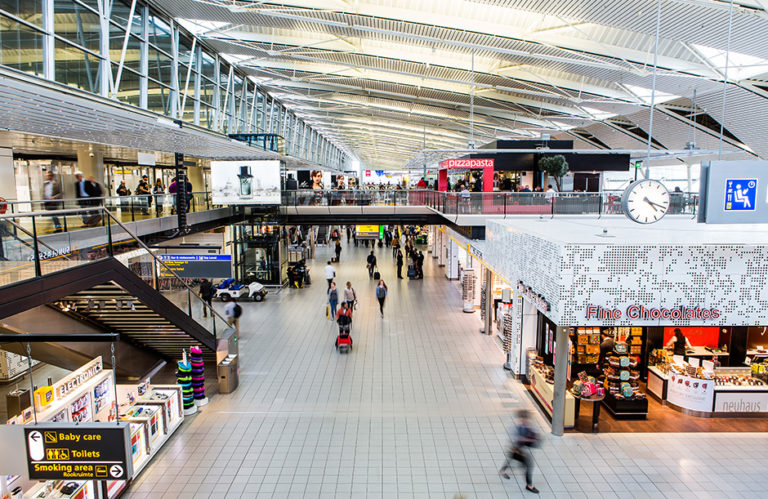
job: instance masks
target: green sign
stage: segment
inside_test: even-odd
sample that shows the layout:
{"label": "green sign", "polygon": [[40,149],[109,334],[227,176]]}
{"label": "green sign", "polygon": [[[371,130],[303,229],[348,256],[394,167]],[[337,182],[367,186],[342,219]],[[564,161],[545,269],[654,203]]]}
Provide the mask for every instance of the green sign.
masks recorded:
{"label": "green sign", "polygon": [[642,168],[643,164],[643,161],[637,161],[634,163],[634,167],[637,169]]}
{"label": "green sign", "polygon": [[29,476],[30,480],[87,480],[91,479],[116,480],[130,480],[133,472],[130,454],[130,437],[129,422],[117,423],[89,423],[71,424],[63,423],[32,425],[24,428]]}

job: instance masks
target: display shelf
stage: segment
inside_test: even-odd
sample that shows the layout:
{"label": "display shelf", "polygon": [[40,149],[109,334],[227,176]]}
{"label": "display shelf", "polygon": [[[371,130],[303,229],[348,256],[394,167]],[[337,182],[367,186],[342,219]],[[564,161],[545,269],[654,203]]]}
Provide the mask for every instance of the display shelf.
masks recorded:
{"label": "display shelf", "polygon": [[648,402],[647,398],[639,399],[617,399],[607,392],[603,403],[615,418],[620,419],[624,418],[628,419],[633,418],[646,418],[648,411]]}
{"label": "display shelf", "polygon": [[616,327],[614,333],[614,351],[606,356],[603,365],[605,396],[603,403],[614,417],[623,419],[640,418],[646,418],[648,411],[648,402],[645,394],[639,391],[640,371],[638,367],[639,361],[637,356],[630,353],[632,345],[638,345],[637,337],[642,338],[642,328],[634,327]]}
{"label": "display shelf", "polygon": [[67,481],[50,481],[40,482],[36,484],[29,490],[23,494],[23,499],[96,499],[95,483],[91,481],[65,480]]}

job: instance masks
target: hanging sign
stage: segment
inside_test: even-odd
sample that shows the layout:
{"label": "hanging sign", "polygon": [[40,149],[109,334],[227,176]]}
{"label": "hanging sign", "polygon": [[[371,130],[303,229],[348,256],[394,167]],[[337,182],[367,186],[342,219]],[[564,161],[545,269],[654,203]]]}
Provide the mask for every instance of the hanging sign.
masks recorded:
{"label": "hanging sign", "polygon": [[29,475],[30,480],[85,480],[94,479],[127,480],[132,478],[133,471],[130,456],[131,445],[129,423],[89,423],[71,424],[67,423],[41,424],[23,428]]}
{"label": "hanging sign", "polygon": [[484,168],[488,167],[493,168],[495,164],[495,160],[492,158],[462,158],[458,159],[449,159],[439,162],[439,169],[460,168]]}

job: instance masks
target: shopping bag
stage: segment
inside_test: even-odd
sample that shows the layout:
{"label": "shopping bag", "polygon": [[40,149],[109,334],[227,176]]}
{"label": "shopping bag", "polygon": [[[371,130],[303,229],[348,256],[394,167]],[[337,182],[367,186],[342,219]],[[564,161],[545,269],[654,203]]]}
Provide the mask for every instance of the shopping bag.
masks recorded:
{"label": "shopping bag", "polygon": [[326,318],[330,318],[330,307],[327,303],[325,311]]}

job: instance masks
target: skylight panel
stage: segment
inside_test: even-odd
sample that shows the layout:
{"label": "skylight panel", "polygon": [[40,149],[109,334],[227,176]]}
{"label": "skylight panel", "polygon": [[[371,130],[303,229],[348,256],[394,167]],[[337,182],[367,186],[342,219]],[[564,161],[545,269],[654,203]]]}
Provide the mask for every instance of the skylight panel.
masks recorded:
{"label": "skylight panel", "polygon": [[[768,72],[768,60],[754,56],[732,51],[727,56],[728,76],[729,80],[744,80]],[[712,64],[711,65],[724,75],[726,71],[726,51],[702,45],[692,44],[690,45]]]}
{"label": "skylight panel", "polygon": [[199,35],[207,32],[214,31],[228,25],[230,23],[204,20],[176,18],[176,21],[187,30],[194,35]]}
{"label": "skylight panel", "polygon": [[[619,84],[629,92],[640,100],[645,104],[651,104],[653,93],[650,88],[626,84]],[[657,89],[655,92],[655,99],[653,99],[655,105],[657,105],[680,97],[681,96],[661,91]]]}

